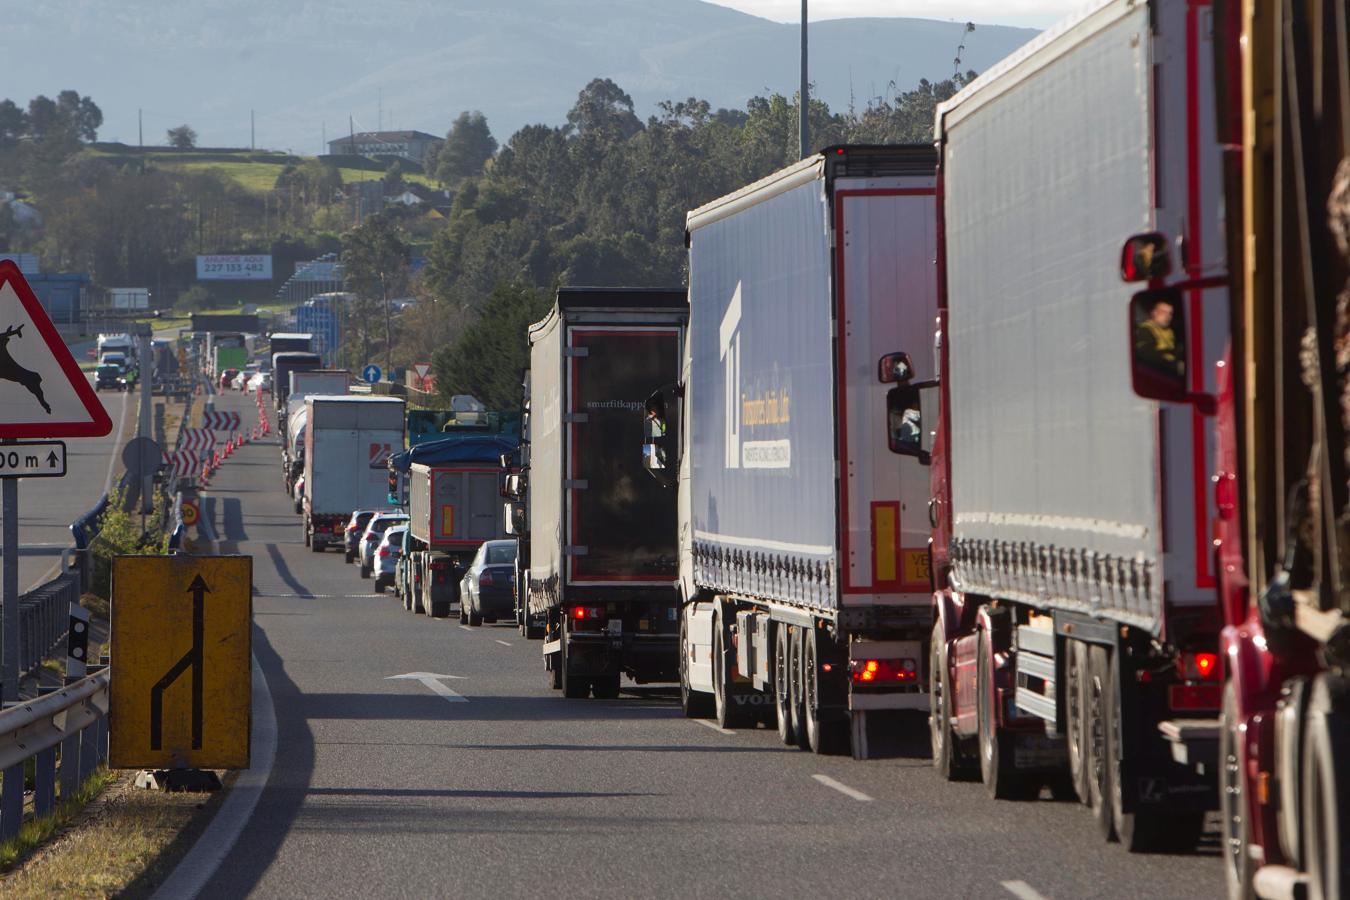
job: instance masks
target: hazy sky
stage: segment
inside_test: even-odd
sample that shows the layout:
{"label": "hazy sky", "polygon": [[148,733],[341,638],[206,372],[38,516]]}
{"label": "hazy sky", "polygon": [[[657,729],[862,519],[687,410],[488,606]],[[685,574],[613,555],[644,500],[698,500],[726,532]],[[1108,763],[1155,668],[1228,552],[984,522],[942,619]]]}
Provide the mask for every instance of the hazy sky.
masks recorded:
{"label": "hazy sky", "polygon": [[[979,23],[1012,25],[1043,28],[1090,3],[1086,0],[808,0],[809,17],[814,19],[872,16],[900,16],[939,19],[968,20]],[[718,4],[777,21],[800,21],[800,0],[708,0]]]}

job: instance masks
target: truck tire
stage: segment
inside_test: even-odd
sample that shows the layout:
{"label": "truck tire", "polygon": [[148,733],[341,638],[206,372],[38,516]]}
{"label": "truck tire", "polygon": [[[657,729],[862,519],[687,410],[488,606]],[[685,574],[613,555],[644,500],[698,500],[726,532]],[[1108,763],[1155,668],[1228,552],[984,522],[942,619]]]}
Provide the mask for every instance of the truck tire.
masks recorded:
{"label": "truck tire", "polygon": [[530,640],[538,640],[543,638],[545,630],[542,626],[529,624],[529,614],[527,608],[527,623],[525,629],[525,637]]}
{"label": "truck tire", "polygon": [[791,646],[789,626],[778,624],[774,626],[774,663],[773,676],[777,729],[780,738],[785,745],[794,746],[796,741],[792,723],[791,698]]}
{"label": "truck tire", "polygon": [[1160,808],[1140,808],[1131,813],[1124,812],[1123,793],[1125,786],[1122,763],[1123,750],[1122,735],[1126,726],[1118,699],[1122,682],[1120,656],[1118,652],[1112,655],[1111,670],[1112,677],[1111,688],[1107,694],[1109,751],[1107,755],[1110,771],[1112,823],[1120,842],[1131,852],[1193,850],[1204,830],[1204,812],[1185,810],[1169,810],[1164,806]]}
{"label": "truck tire", "polygon": [[714,689],[715,722],[720,728],[729,729],[740,728],[752,724],[743,707],[735,703],[732,671],[733,667],[732,656],[727,652],[729,643],[727,639],[729,628],[723,614],[720,610],[714,617],[712,670]]}
{"label": "truck tire", "polygon": [[688,667],[690,656],[687,621],[682,609],[680,615],[679,645],[679,664],[681,708],[685,718],[710,718],[714,712],[714,699],[706,693],[695,691],[690,687]]}
{"label": "truck tire", "polygon": [[1102,836],[1107,840],[1115,840],[1114,826],[1111,809],[1110,767],[1107,758],[1110,748],[1108,710],[1106,706],[1106,696],[1110,691],[1110,654],[1106,647],[1094,644],[1088,647],[1088,678],[1085,687],[1085,762],[1088,768],[1088,804]]}
{"label": "truck tire", "polygon": [[311,536],[309,543],[311,551],[317,553],[322,553],[325,549],[327,545],[320,543]]}
{"label": "truck tire", "polygon": [[1314,680],[1307,708],[1303,746],[1302,829],[1303,868],[1308,878],[1309,900],[1329,900],[1346,896],[1350,888],[1350,774],[1344,763],[1350,756],[1350,679],[1325,672]]}
{"label": "truck tire", "polygon": [[977,654],[977,671],[978,749],[981,777],[990,795],[995,798],[1012,800],[1034,798],[1039,792],[1040,782],[1016,771],[1014,759],[1014,737],[1000,732],[995,717],[994,697],[995,693],[991,640],[987,630],[981,630],[978,637]]}
{"label": "truck tire", "polygon": [[803,638],[804,657],[802,674],[803,680],[803,709],[807,743],[811,751],[820,755],[837,755],[843,753],[849,746],[848,720],[830,719],[822,715],[819,698],[821,693],[819,685],[820,672],[818,644],[820,633],[817,629],[811,629]]}
{"label": "truck tire", "polygon": [[567,650],[568,642],[565,628],[561,645],[562,649],[558,655],[558,659],[561,665],[561,689],[565,698],[574,699],[582,699],[588,696],[591,684],[589,680],[569,674],[568,655]]}
{"label": "truck tire", "polygon": [[1068,759],[1070,780],[1079,801],[1085,805],[1089,804],[1088,768],[1086,760],[1086,703],[1088,676],[1088,645],[1081,641],[1069,639],[1065,643],[1065,740]]}
{"label": "truck tire", "polygon": [[1225,687],[1221,722],[1219,758],[1221,815],[1223,821],[1221,847],[1223,851],[1227,896],[1232,900],[1255,900],[1254,886],[1255,864],[1250,853],[1250,825],[1248,817],[1248,803],[1243,775],[1235,685],[1230,679]]}
{"label": "truck tire", "polygon": [[959,740],[952,730],[952,698],[947,660],[945,635],[941,621],[934,624],[930,647],[929,673],[930,709],[930,742],[934,766],[943,779],[949,781],[965,780],[973,774],[971,762],[962,751]]}
{"label": "truck tire", "polygon": [[621,673],[616,670],[611,674],[593,680],[591,684],[592,695],[596,699],[617,699],[620,693]]}
{"label": "truck tire", "polygon": [[809,749],[809,742],[806,732],[805,714],[803,700],[804,696],[803,675],[804,666],[803,631],[802,627],[792,627],[790,644],[791,650],[790,677],[790,704],[792,729],[795,745],[801,749]]}

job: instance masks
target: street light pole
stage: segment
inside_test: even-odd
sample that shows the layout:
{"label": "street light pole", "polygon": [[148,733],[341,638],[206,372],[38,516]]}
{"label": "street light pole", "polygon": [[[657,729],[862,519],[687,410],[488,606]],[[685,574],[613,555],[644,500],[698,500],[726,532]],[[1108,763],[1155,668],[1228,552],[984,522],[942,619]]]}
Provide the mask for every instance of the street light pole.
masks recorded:
{"label": "street light pole", "polygon": [[809,152],[809,123],[808,119],[809,103],[808,64],[808,0],[801,0],[801,46],[799,108],[799,158],[805,159]]}

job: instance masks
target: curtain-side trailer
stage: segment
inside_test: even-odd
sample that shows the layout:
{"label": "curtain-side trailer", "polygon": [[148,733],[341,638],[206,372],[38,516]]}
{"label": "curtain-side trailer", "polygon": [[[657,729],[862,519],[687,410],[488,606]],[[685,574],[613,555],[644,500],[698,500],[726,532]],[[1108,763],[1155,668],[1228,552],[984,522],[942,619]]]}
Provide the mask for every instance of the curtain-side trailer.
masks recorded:
{"label": "curtain-side trailer", "polygon": [[652,465],[678,471],[680,518],[680,677],[686,715],[714,714],[724,728],[775,718],[783,741],[821,752],[852,751],[859,758],[869,756],[869,717],[885,726],[901,717],[875,714],[924,709],[923,642],[931,623],[926,470],[917,462],[896,460],[886,452],[885,426],[876,413],[886,390],[875,382],[875,359],[901,338],[932,333],[935,312],[935,154],[931,146],[834,147],[688,214],[691,325],[681,389],[655,399]]}
{"label": "curtain-side trailer", "polygon": [[[1201,367],[1185,367],[1184,350],[1217,352],[1226,340],[1221,152],[1216,141],[1209,11],[1193,3],[1110,0],[1049,31],[939,107],[942,311],[939,322],[940,391],[928,396],[929,417],[936,425],[933,508],[937,619],[931,640],[930,717],[934,762],[948,778],[975,769],[995,797],[1034,797],[1046,783],[1058,794],[1075,793],[1093,810],[1102,833],[1134,848],[1193,844],[1214,805],[1219,671],[1208,467],[1213,428],[1205,416],[1142,397],[1131,358],[1141,347],[1154,355],[1158,373],[1200,393],[1211,388]],[[1163,285],[1179,260],[1174,301],[1132,305],[1136,279]],[[921,412],[918,385],[901,383],[896,394],[899,418]],[[1185,238],[1180,248],[1157,236],[1159,230]],[[900,449],[927,455],[926,442]]]}
{"label": "curtain-side trailer", "polygon": [[549,316],[531,327],[530,467],[527,492],[530,525],[529,610],[547,618],[543,652],[550,683],[569,697],[617,697],[622,673],[640,682],[673,680],[676,674],[677,571],[676,498],[643,471],[641,448],[645,399],[655,390],[678,381],[688,304],[684,291],[612,288],[561,288]]}

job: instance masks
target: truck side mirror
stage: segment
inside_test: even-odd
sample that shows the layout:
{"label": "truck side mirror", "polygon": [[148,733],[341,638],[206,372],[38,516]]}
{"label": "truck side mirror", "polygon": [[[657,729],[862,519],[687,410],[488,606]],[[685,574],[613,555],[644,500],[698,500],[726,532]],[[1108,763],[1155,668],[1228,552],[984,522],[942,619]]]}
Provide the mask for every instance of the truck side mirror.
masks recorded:
{"label": "truck side mirror", "polygon": [[887,392],[887,424],[888,446],[892,453],[916,458],[923,466],[931,463],[931,454],[923,448],[923,433],[921,391],[917,386],[901,383]]}
{"label": "truck side mirror", "polygon": [[903,352],[895,352],[882,357],[878,363],[878,381],[883,384],[902,383],[910,381],[914,374],[914,367],[908,354]]}
{"label": "truck side mirror", "polygon": [[1133,389],[1138,396],[1166,402],[1188,402],[1192,399],[1188,390],[1187,369],[1187,342],[1185,308],[1181,291],[1174,287],[1138,292],[1130,300],[1131,356],[1131,373]]}
{"label": "truck side mirror", "polygon": [[1166,236],[1159,232],[1147,232],[1134,235],[1127,239],[1122,249],[1120,264],[1121,278],[1128,283],[1141,282],[1169,277],[1173,271],[1170,245]]}

